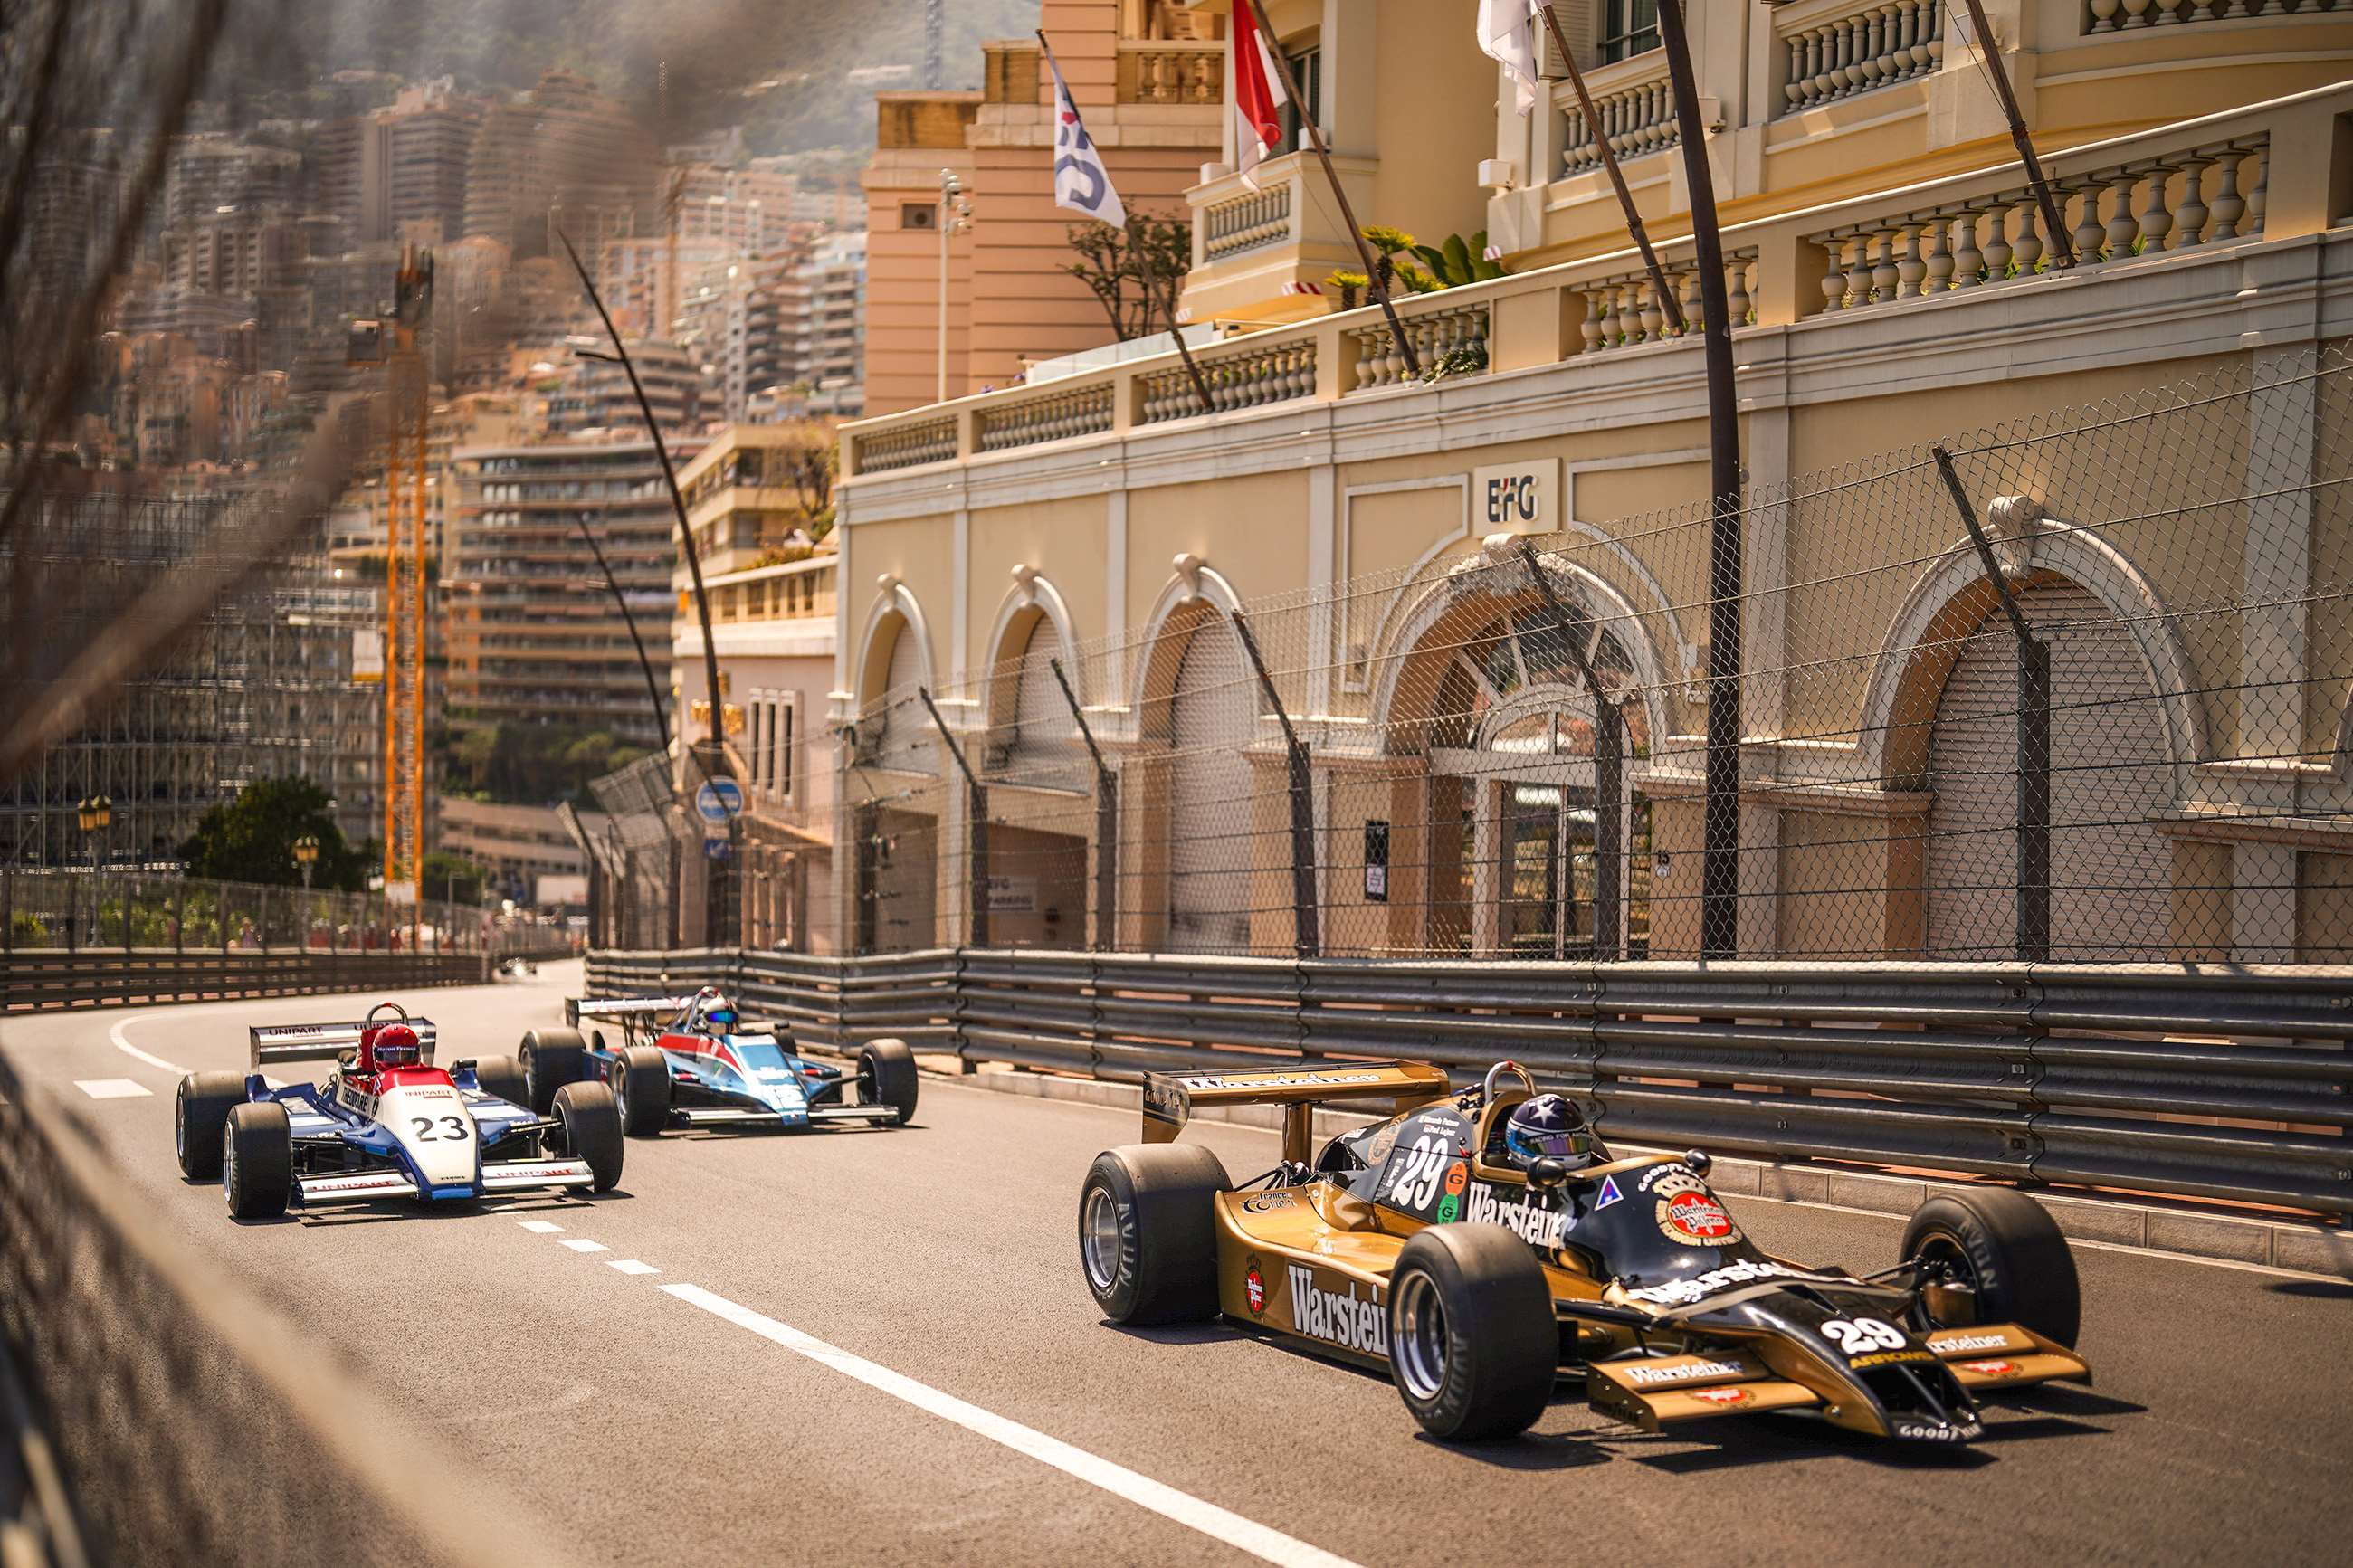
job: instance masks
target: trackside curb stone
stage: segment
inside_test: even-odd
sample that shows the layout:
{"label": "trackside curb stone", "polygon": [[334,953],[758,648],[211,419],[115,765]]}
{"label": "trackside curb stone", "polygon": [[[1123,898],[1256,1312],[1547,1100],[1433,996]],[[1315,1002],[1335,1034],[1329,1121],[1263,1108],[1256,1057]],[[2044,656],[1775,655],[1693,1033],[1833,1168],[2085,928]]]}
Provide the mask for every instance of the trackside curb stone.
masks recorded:
{"label": "trackside curb stone", "polygon": [[[2196,1258],[2274,1267],[2353,1280],[2353,1233],[2305,1223],[2190,1213],[2124,1202],[2036,1193],[2065,1235],[2077,1239]],[[1849,1208],[1902,1217],[1935,1192],[1968,1192],[1968,1185],[1720,1156],[1710,1177],[1725,1193]],[[926,1077],[997,1092],[1140,1111],[1141,1088],[1135,1085],[1032,1072],[986,1071],[966,1075],[926,1068]],[[1269,1106],[1197,1110],[1194,1119],[1270,1128],[1280,1124],[1280,1108]],[[1371,1118],[1321,1110],[1314,1118],[1317,1137],[1335,1135]]]}

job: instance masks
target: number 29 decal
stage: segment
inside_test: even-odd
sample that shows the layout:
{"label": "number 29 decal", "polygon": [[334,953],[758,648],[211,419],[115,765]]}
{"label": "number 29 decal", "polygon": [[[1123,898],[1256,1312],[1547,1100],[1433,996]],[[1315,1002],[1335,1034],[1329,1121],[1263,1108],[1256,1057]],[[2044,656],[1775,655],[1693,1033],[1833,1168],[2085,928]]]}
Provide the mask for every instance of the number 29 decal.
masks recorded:
{"label": "number 29 decal", "polygon": [[1820,1331],[1851,1358],[1875,1351],[1902,1349],[1905,1335],[1893,1324],[1875,1318],[1860,1317],[1852,1320],[1831,1319],[1820,1324]]}

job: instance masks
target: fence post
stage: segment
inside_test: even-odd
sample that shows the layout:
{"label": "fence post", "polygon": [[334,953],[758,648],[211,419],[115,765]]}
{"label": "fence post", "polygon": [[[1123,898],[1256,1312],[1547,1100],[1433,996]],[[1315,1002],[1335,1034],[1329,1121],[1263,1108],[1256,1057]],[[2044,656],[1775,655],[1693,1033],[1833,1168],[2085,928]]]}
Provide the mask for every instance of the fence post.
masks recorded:
{"label": "fence post", "polygon": [[2019,959],[2031,963],[2048,960],[2050,921],[2050,671],[2048,645],[2033,637],[1946,447],[1930,447],[1941,476],[1962,517],[1984,572],[1993,586],[2017,644],[2015,868],[2016,895],[2015,949]]}
{"label": "fence post", "polygon": [[1096,775],[1096,802],[1095,920],[1092,935],[1096,951],[1111,951],[1116,947],[1118,904],[1118,782],[1098,745],[1059,658],[1048,660],[1092,759]]}
{"label": "fence post", "polygon": [[1245,616],[1237,608],[1230,616],[1268,702],[1271,704],[1286,741],[1288,758],[1295,955],[1313,958],[1321,952],[1311,768],[1307,752],[1274,686]]}
{"label": "fence post", "polygon": [[[1581,637],[1590,623],[1568,610],[1544,573],[1531,541],[1521,539],[1523,561],[1570,658],[1594,702],[1596,749],[1596,875],[1593,958],[1601,961],[1616,960],[1622,952],[1624,828],[1623,754],[1623,714],[1588,660]],[[1574,899],[1573,877],[1561,879],[1562,909],[1556,917],[1556,930],[1565,933],[1569,927],[1567,904]],[[1569,804],[1564,789],[1560,805],[1561,839],[1565,848]]]}
{"label": "fence post", "polygon": [[967,875],[970,910],[966,945],[982,949],[989,945],[988,897],[989,861],[987,832],[987,796],[984,786],[970,766],[964,751],[951,732],[927,688],[918,687],[919,694],[967,784],[969,853]]}
{"label": "fence post", "polygon": [[0,869],[0,952],[13,952],[15,878],[13,871]]}
{"label": "fence post", "polygon": [[69,870],[66,875],[69,898],[66,922],[67,945],[69,955],[78,952],[78,939],[77,925],[79,908],[78,889],[73,876]]}

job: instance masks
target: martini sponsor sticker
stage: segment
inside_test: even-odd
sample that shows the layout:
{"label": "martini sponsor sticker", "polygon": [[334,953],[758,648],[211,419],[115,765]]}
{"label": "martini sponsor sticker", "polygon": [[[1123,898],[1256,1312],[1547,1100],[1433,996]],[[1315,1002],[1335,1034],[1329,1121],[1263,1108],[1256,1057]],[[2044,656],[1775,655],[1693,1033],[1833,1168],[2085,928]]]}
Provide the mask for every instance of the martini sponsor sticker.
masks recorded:
{"label": "martini sponsor sticker", "polygon": [[1721,1406],[1731,1407],[1746,1402],[1751,1396],[1746,1390],[1736,1387],[1712,1387],[1683,1391],[1691,1397]]}
{"label": "martini sponsor sticker", "polygon": [[1967,1370],[1990,1376],[2007,1375],[2019,1370],[2017,1363],[2011,1361],[1996,1359],[1974,1361],[1962,1363]]}
{"label": "martini sponsor sticker", "polygon": [[1658,1201],[1655,1216],[1662,1233],[1671,1240],[1692,1247],[1718,1247],[1740,1240],[1740,1232],[1720,1203],[1704,1192],[1682,1191]]}

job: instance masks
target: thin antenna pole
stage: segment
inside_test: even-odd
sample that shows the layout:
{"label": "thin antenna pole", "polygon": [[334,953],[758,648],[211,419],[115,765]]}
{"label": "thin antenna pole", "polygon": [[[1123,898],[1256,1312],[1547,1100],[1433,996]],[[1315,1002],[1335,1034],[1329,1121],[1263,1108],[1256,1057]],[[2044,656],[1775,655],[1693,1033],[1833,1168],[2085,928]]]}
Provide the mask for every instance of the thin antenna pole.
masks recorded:
{"label": "thin antenna pole", "polygon": [[1679,332],[1687,327],[1679,300],[1668,284],[1598,110],[1549,0],[1542,0],[1540,10],[1553,41],[1560,54],[1580,108],[1584,125],[1590,133],[1625,217],[1629,234],[1634,239],[1669,324]]}
{"label": "thin antenna pole", "polygon": [[1969,17],[1975,48],[1991,83],[2049,230],[2060,268],[2074,267],[2078,259],[2062,212],[2052,191],[2027,128],[1986,14],[1979,0],[1964,0]]}

